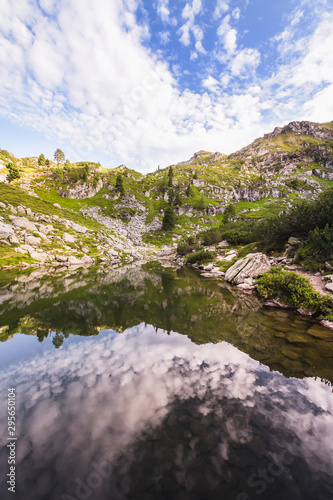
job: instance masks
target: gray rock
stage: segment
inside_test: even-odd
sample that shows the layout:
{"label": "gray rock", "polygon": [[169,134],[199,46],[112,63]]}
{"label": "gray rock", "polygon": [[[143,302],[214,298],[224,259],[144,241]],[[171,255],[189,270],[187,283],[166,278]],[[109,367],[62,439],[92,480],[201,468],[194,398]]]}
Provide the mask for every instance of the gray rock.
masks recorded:
{"label": "gray rock", "polygon": [[26,237],[26,244],[34,246],[34,245],[36,246],[40,245],[41,241],[41,238],[30,235]]}
{"label": "gray rock", "polygon": [[2,202],[0,202],[0,208],[2,209],[6,209],[6,205]]}
{"label": "gray rock", "polygon": [[74,236],[70,234],[65,232],[62,237],[63,242],[68,243],[73,243],[75,242],[75,238]]}
{"label": "gray rock", "polygon": [[11,235],[15,232],[14,231],[11,225],[4,223],[0,221],[0,239],[6,239]]}
{"label": "gray rock", "polygon": [[59,255],[58,254],[56,255],[55,256],[56,261],[62,263],[67,262],[68,258],[67,256]]}
{"label": "gray rock", "polygon": [[237,261],[234,265],[230,267],[226,273],[225,280],[233,284],[239,284],[244,283],[246,278],[256,278],[260,276],[271,267],[269,262],[267,256],[261,253],[257,253],[253,254],[249,254],[244,258]]}
{"label": "gray rock", "polygon": [[52,204],[54,205],[54,207],[61,209],[62,207],[57,203]]}
{"label": "gray rock", "polygon": [[35,224],[24,217],[19,217],[21,218],[16,218],[12,221],[12,225],[18,227],[26,229],[30,231],[32,231],[37,232],[38,230]]}
{"label": "gray rock", "polygon": [[12,244],[19,244],[20,242],[16,235],[15,234],[11,234],[8,238],[9,242]]}
{"label": "gray rock", "polygon": [[300,244],[302,242],[296,238],[292,237],[291,236],[288,240],[289,245],[295,246]]}

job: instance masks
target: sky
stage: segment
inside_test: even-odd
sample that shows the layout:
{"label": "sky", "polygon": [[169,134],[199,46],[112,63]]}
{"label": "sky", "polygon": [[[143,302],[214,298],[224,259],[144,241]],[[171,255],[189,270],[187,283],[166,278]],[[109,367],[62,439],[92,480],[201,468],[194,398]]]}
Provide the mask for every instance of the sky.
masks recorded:
{"label": "sky", "polygon": [[71,161],[100,161],[104,167],[115,167],[121,164],[145,172],[185,160],[201,149],[229,154],[248,144],[257,137],[295,120],[325,122],[333,120],[333,4],[331,0],[96,0],[0,0],[0,148],[9,150],[18,157],[37,156],[42,152],[52,160],[56,148],[60,147]]}

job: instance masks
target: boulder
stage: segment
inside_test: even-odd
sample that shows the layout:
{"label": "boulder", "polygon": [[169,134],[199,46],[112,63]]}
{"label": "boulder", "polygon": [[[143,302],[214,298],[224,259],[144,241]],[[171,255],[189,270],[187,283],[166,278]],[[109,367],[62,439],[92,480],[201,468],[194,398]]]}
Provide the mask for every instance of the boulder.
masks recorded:
{"label": "boulder", "polygon": [[0,239],[6,239],[11,235],[13,235],[14,231],[11,225],[4,223],[0,221]]}
{"label": "boulder", "polygon": [[68,258],[67,256],[57,254],[56,256],[55,254],[55,258],[57,262],[63,263],[67,262]]}
{"label": "boulder", "polygon": [[74,243],[75,241],[75,237],[72,235],[68,233],[64,232],[64,233],[62,237],[63,242],[68,243]]}
{"label": "boulder", "polygon": [[293,237],[290,237],[288,240],[288,244],[294,246],[298,245],[302,242],[301,241]]}
{"label": "boulder", "polygon": [[34,235],[30,235],[26,237],[26,244],[34,246],[39,246],[41,242],[41,238],[33,236]]}
{"label": "boulder", "polygon": [[48,260],[49,260],[49,255],[43,252],[33,251],[30,253],[30,257],[37,261],[44,262]]}
{"label": "boulder", "polygon": [[237,285],[245,282],[245,279],[250,278],[256,278],[262,275],[264,272],[269,270],[271,266],[268,260],[267,256],[262,253],[256,253],[254,254],[249,254],[245,257],[239,260],[232,266],[227,271],[225,276],[225,280],[233,284]]}
{"label": "boulder", "polygon": [[20,242],[18,238],[15,234],[11,234],[8,238],[9,242],[12,244],[19,244]]}
{"label": "boulder", "polygon": [[16,218],[12,221],[12,225],[18,227],[23,228],[27,230],[36,232],[38,231],[36,225],[24,217],[19,217],[21,218]]}

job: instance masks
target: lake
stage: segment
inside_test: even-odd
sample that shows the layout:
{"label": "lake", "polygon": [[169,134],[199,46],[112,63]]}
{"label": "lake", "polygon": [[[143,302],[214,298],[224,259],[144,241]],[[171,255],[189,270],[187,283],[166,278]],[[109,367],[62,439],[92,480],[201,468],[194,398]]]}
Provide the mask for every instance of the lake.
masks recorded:
{"label": "lake", "polygon": [[[151,262],[139,268],[133,266],[108,272],[94,269],[41,271],[27,271],[17,277],[10,271],[2,271],[0,278],[0,336],[1,406],[0,413],[1,497],[30,500],[183,499],[193,500],[226,499],[327,500],[333,498],[333,332],[290,311],[264,309],[255,295],[241,293],[219,280],[202,279],[196,270],[166,268]],[[7,407],[8,393],[11,411],[15,407],[15,432],[9,436]],[[11,478],[15,485],[15,495],[9,490]],[[10,459],[16,464],[10,472]]]}

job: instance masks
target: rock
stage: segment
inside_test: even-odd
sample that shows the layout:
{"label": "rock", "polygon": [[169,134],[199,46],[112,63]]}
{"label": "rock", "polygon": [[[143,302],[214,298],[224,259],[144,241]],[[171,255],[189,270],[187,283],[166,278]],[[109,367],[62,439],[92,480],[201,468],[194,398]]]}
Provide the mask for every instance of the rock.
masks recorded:
{"label": "rock", "polygon": [[27,230],[37,232],[38,230],[35,224],[31,222],[27,219],[24,217],[19,217],[21,218],[16,218],[12,221],[12,225],[18,227],[23,228]]}
{"label": "rock", "polygon": [[39,227],[39,232],[40,232],[46,235],[47,234],[54,229],[52,225],[50,224],[46,226],[42,224],[40,224]]}
{"label": "rock", "polygon": [[217,246],[220,248],[227,247],[229,246],[229,243],[225,240],[221,241]]}
{"label": "rock", "polygon": [[0,208],[2,209],[6,209],[6,205],[2,202],[0,202]]}
{"label": "rock", "polygon": [[263,307],[287,309],[291,309],[291,306],[287,304],[282,303],[276,299],[272,300],[268,300],[263,303]]}
{"label": "rock", "polygon": [[36,246],[40,245],[41,241],[41,238],[30,235],[28,236],[27,236],[25,241],[26,243],[26,244],[34,246],[34,245]]}
{"label": "rock", "polygon": [[49,260],[49,255],[43,252],[39,252],[34,250],[31,252],[30,253],[30,257],[34,259],[35,260],[39,261],[44,262],[48,260]]}
{"label": "rock", "polygon": [[320,324],[324,326],[326,328],[333,330],[333,322],[324,319],[320,321]]}
{"label": "rock", "polygon": [[59,255],[58,254],[56,255],[55,256],[56,261],[62,263],[67,262],[68,258],[67,256]]}
{"label": "rock", "polygon": [[307,316],[313,316],[311,315],[315,314],[316,310],[315,309],[313,310],[308,309],[304,307],[300,307],[302,308],[297,309],[297,312],[302,315]]}
{"label": "rock", "polygon": [[83,265],[82,261],[76,258],[77,257],[70,256],[67,261],[68,265],[76,265],[80,266]]}
{"label": "rock", "polygon": [[53,206],[59,209],[63,208],[57,203],[52,204],[55,205]]}
{"label": "rock", "polygon": [[212,263],[209,264],[203,267],[203,270],[206,271],[212,271],[213,267],[214,269],[214,264]]}
{"label": "rock", "polygon": [[256,278],[260,276],[271,267],[269,262],[267,256],[262,253],[257,253],[253,254],[248,254],[245,258],[241,259],[228,269],[225,276],[225,280],[233,284],[239,284],[244,283],[245,278]]}
{"label": "rock", "polygon": [[242,283],[237,285],[237,288],[244,290],[253,290],[255,287],[247,283]]}
{"label": "rock", "polygon": [[31,217],[32,216],[32,212],[30,208],[26,208],[26,215]]}
{"label": "rock", "polygon": [[87,265],[88,264],[90,265],[94,263],[94,259],[86,255],[84,255],[81,260],[81,262]]}
{"label": "rock", "polygon": [[11,234],[8,238],[9,242],[12,244],[19,244],[20,242],[16,235],[15,234]]}
{"label": "rock", "polygon": [[293,237],[290,237],[288,240],[288,244],[294,246],[298,245],[302,242],[301,241]]}
{"label": "rock", "polygon": [[0,239],[6,239],[11,235],[15,232],[14,231],[11,225],[4,223],[0,221]]}
{"label": "rock", "polygon": [[328,283],[325,285],[325,289],[331,292],[333,292],[333,283]]}
{"label": "rock", "polygon": [[75,238],[74,236],[70,234],[65,232],[62,237],[63,242],[68,243],[73,243],[75,242]]}

